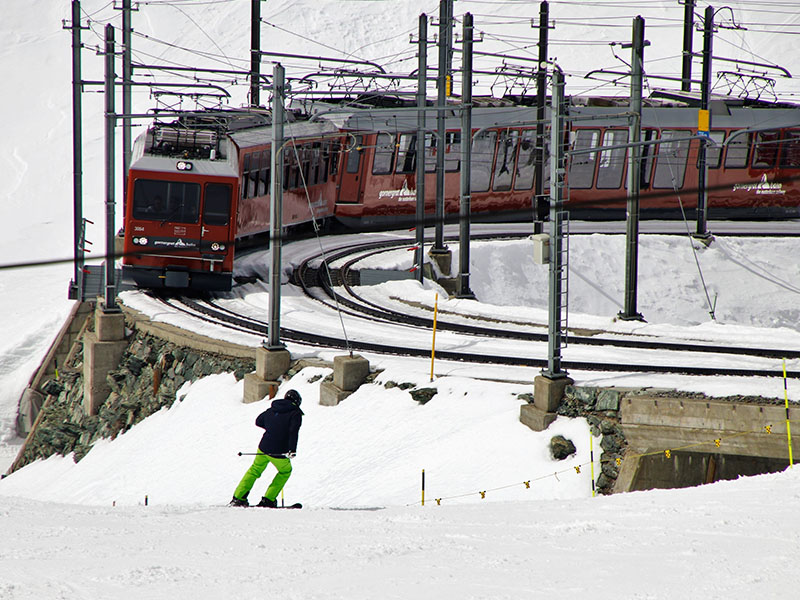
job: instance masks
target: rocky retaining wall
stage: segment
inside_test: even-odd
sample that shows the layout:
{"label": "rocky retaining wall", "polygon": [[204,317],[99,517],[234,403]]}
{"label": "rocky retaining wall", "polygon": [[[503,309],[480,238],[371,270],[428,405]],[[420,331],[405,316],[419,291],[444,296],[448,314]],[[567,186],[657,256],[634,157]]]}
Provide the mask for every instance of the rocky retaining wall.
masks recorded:
{"label": "rocky retaining wall", "polygon": [[611,494],[619,474],[621,463],[627,444],[623,430],[620,424],[620,399],[628,392],[619,390],[595,387],[569,385],[565,388],[564,397],[557,410],[558,414],[570,417],[583,417],[587,419],[593,436],[602,436],[600,447],[600,457],[601,471],[596,481],[596,490],[602,494]]}
{"label": "rocky retaining wall", "polygon": [[42,388],[47,395],[35,428],[11,470],[15,470],[35,460],[57,454],[67,455],[73,453],[76,462],[86,455],[96,441],[102,438],[113,438],[162,408],[172,405],[176,398],[176,392],[187,381],[192,382],[211,374],[231,372],[239,379],[256,368],[254,359],[236,358],[185,348],[146,333],[133,332],[118,368],[106,377],[112,391],[95,416],[86,416],[83,407],[83,356],[81,352],[76,353],[71,363],[61,367],[59,378],[47,381]]}

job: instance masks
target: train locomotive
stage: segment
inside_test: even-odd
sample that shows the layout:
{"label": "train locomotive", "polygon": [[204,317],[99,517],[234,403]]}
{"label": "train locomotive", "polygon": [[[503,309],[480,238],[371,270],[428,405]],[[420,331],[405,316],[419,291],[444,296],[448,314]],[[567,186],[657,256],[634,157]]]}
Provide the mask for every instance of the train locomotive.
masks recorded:
{"label": "train locomotive", "polygon": [[[157,122],[136,140],[128,177],[124,237],[123,276],[141,287],[183,290],[229,290],[232,285],[233,259],[237,244],[269,233],[272,129],[269,112],[254,110],[187,113],[170,122]],[[284,128],[283,231],[318,220],[358,230],[402,227],[414,222],[416,211],[416,160],[421,154],[426,173],[425,213],[431,217],[435,211],[436,142],[433,132],[418,141],[416,110],[318,102],[304,110],[294,110]],[[707,198],[711,218],[800,218],[800,106],[758,103],[727,97],[712,101],[713,118],[708,155]],[[477,99],[472,117],[471,210],[476,220],[508,221],[534,218],[537,200],[534,196],[535,108],[517,100]],[[573,218],[619,219],[625,216],[627,153],[625,148],[602,149],[628,142],[626,102],[613,99],[571,98],[569,112],[568,148],[597,151],[576,155],[568,160],[566,206]],[[667,95],[649,98],[642,113],[642,140],[660,142],[643,147],[640,209],[643,218],[673,217],[692,212],[697,202],[699,140],[689,138],[697,134],[697,99]],[[458,105],[447,111],[445,166],[445,216],[458,216],[461,136]],[[549,167],[545,165],[544,188],[549,186]],[[427,132],[435,125],[431,115]]]}

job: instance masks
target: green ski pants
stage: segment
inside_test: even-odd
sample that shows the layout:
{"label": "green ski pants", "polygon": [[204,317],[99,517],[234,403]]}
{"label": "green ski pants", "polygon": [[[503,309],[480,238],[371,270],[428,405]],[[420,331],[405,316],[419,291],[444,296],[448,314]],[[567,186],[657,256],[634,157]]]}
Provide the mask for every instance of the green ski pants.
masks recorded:
{"label": "green ski pants", "polygon": [[270,463],[276,467],[277,472],[264,495],[269,500],[276,500],[291,474],[292,470],[291,462],[289,458],[278,458],[267,455],[258,450],[257,454],[252,464],[243,477],[240,482],[234,493],[235,498],[245,499],[255,483]]}

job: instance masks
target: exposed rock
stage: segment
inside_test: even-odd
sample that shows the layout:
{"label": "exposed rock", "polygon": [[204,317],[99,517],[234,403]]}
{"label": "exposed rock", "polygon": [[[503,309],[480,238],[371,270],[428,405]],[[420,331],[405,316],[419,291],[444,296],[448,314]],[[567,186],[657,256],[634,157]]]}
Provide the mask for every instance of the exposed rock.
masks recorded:
{"label": "exposed rock", "polygon": [[563,460],[576,453],[576,448],[573,442],[560,435],[558,435],[551,438],[550,445],[550,452],[552,457],[557,460]]}

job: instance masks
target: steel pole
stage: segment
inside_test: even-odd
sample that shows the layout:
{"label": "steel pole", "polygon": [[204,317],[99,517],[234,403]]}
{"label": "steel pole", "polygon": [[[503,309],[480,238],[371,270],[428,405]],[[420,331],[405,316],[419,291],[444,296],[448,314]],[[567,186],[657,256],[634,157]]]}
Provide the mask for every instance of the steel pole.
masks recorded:
{"label": "steel pole", "polygon": [[[704,20],[704,32],[702,58],[702,73],[701,110],[709,110],[712,67],[714,11],[713,6],[708,6],[705,11]],[[709,234],[707,230],[707,176],[708,172],[707,163],[707,142],[701,138],[698,153],[698,195],[695,237],[708,238]]]}
{"label": "steel pole", "polygon": [[416,145],[416,243],[417,248],[415,252],[416,279],[421,283],[424,276],[424,239],[425,217],[425,163],[426,139],[427,73],[427,15],[423,13],[419,17],[418,68],[418,79],[417,102],[418,110]]}
{"label": "steel pole", "polygon": [[272,131],[271,159],[272,163],[270,189],[270,244],[271,256],[270,279],[270,300],[268,320],[268,349],[281,349],[285,346],[280,341],[280,303],[282,262],[281,257],[282,235],[283,152],[284,134],[284,113],[285,71],[280,63],[276,63],[273,68]]}
{"label": "steel pole", "polygon": [[443,111],[447,101],[447,92],[448,78],[450,73],[449,64],[451,37],[451,23],[453,0],[440,0],[439,29],[439,58],[437,83],[438,89],[437,101],[438,105],[437,115],[436,174],[435,233],[433,252],[440,252],[445,250],[443,229],[445,214],[445,165],[444,156],[446,149],[446,116]]}
{"label": "steel pole", "polygon": [[458,298],[476,298],[470,287],[470,256],[471,168],[472,114],[473,23],[473,17],[471,13],[465,13],[463,20],[463,48],[461,128],[461,149],[459,232],[459,265]]}
{"label": "steel pole", "polygon": [[127,180],[127,176],[130,165],[132,153],[132,121],[130,116],[132,112],[132,83],[132,13],[131,0],[122,0],[122,27],[123,43],[122,66],[122,128],[123,162],[122,168],[123,181],[123,216],[127,210],[127,185],[124,184]]}
{"label": "steel pole", "polygon": [[561,369],[561,350],[562,338],[560,325],[562,310],[562,274],[563,268],[562,211],[565,168],[563,138],[563,123],[564,75],[557,67],[553,72],[551,110],[551,149],[550,172],[550,206],[549,210],[550,230],[550,247],[548,293],[548,361],[547,370],[542,373],[547,378],[554,379],[566,376],[566,372]]}
{"label": "steel pole", "polygon": [[70,297],[80,301],[84,300],[83,270],[84,266],[84,244],[82,198],[82,100],[81,47],[82,49],[80,20],[81,10],[79,0],[72,0],[72,78],[73,108],[72,112],[73,146],[73,237],[74,265],[73,288],[70,292]]}
{"label": "steel pole", "polygon": [[639,216],[640,202],[641,168],[641,129],[644,39],[645,21],[641,16],[637,16],[633,21],[630,110],[629,141],[631,145],[628,152],[627,196],[626,247],[625,290],[624,308],[618,317],[623,320],[643,320],[642,316],[637,310],[638,252]]}
{"label": "steel pole", "polygon": [[104,312],[116,312],[120,310],[116,303],[115,276],[115,179],[114,175],[115,163],[115,129],[116,125],[115,102],[115,77],[114,66],[115,52],[114,29],[113,25],[107,24],[105,30],[105,67],[104,71],[105,115],[105,163],[106,211],[106,243]]}
{"label": "steel pole", "polygon": [[693,40],[694,12],[696,4],[696,0],[684,0],[685,10],[684,9],[683,40],[682,71],[682,91],[687,92],[691,90],[691,80],[693,53]]}
{"label": "steel pole", "polygon": [[261,0],[251,0],[251,59],[250,80],[250,102],[251,106],[260,106],[260,63],[261,59],[260,44],[260,4]]}
{"label": "steel pole", "polygon": [[536,136],[534,154],[534,180],[535,184],[533,201],[534,234],[542,233],[544,215],[540,214],[540,205],[544,192],[544,124],[546,104],[547,69],[549,21],[549,5],[547,1],[540,2],[538,57],[539,61],[536,79],[537,85],[537,113]]}

